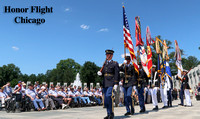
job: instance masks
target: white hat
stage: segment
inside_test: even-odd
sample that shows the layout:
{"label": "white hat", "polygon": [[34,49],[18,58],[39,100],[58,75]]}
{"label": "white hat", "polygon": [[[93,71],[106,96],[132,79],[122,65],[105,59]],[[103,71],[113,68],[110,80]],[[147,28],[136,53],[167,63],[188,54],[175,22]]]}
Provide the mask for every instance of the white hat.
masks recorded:
{"label": "white hat", "polygon": [[41,89],[46,89],[45,86],[42,86]]}
{"label": "white hat", "polygon": [[156,68],[156,65],[152,65],[153,68]]}

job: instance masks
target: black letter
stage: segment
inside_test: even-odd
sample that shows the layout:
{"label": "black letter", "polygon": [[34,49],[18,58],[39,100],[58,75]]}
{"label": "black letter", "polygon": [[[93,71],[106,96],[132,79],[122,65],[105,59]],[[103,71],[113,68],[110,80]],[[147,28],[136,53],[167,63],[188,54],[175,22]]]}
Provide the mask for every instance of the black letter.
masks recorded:
{"label": "black letter", "polygon": [[[5,6],[5,13],[9,12],[10,14],[10,6]],[[7,10],[8,10],[8,11],[7,12]]]}
{"label": "black letter", "polygon": [[17,22],[17,18],[21,18],[19,17],[15,17],[15,21],[14,19],[15,23],[19,23],[21,22]]}

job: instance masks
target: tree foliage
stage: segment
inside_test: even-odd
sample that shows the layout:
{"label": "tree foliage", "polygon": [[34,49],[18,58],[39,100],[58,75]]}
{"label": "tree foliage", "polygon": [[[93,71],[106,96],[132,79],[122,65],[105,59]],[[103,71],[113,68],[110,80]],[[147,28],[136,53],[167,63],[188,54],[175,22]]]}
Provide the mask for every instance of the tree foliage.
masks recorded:
{"label": "tree foliage", "polygon": [[100,70],[100,66],[99,68],[95,63],[88,61],[86,62],[85,62],[81,69],[80,74],[80,78],[82,82],[87,83],[88,86],[90,82],[91,83],[95,83],[96,84],[97,82],[101,82],[101,78],[97,76],[97,72]]}

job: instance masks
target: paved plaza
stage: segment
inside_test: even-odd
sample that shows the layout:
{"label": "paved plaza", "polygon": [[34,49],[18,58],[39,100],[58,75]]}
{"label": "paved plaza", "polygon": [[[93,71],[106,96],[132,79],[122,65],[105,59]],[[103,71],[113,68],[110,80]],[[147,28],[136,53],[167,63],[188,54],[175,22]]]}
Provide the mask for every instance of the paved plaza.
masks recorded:
{"label": "paved plaza", "polygon": [[[159,109],[159,111],[152,111],[152,104],[146,104],[146,108],[147,112],[145,113],[138,113],[139,111],[139,106],[135,106],[135,115],[129,116],[123,116],[126,111],[125,112],[125,107],[116,107],[114,113],[115,111],[115,119],[163,119],[200,119],[200,101],[197,101],[193,99],[192,101],[193,105],[192,107],[186,107],[178,106],[179,100],[173,101],[173,107],[171,108],[163,109]],[[93,107],[73,108],[62,110],[44,111],[38,112],[32,111],[32,112],[12,113],[7,113],[4,111],[0,111],[0,119],[103,119],[104,116],[106,116],[106,109],[102,108],[102,106],[97,106]],[[161,103],[159,103],[159,108],[160,108],[164,105]]]}

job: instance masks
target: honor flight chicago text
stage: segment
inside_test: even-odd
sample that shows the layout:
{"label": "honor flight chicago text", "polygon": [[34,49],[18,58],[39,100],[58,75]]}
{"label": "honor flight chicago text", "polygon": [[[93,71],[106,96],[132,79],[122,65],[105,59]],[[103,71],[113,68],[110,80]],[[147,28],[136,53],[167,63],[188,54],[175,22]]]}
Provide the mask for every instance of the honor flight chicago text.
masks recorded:
{"label": "honor flight chicago text", "polygon": [[[28,8],[16,8],[9,6],[4,6],[4,13],[17,13],[15,14],[20,13],[38,13],[42,15],[46,14],[47,13],[53,13],[53,7],[43,6],[45,7],[37,6],[32,6]],[[45,23],[45,19],[43,18],[29,18],[28,16],[24,17],[20,16],[16,16],[14,19],[14,22],[18,24],[35,24],[39,25]]]}

